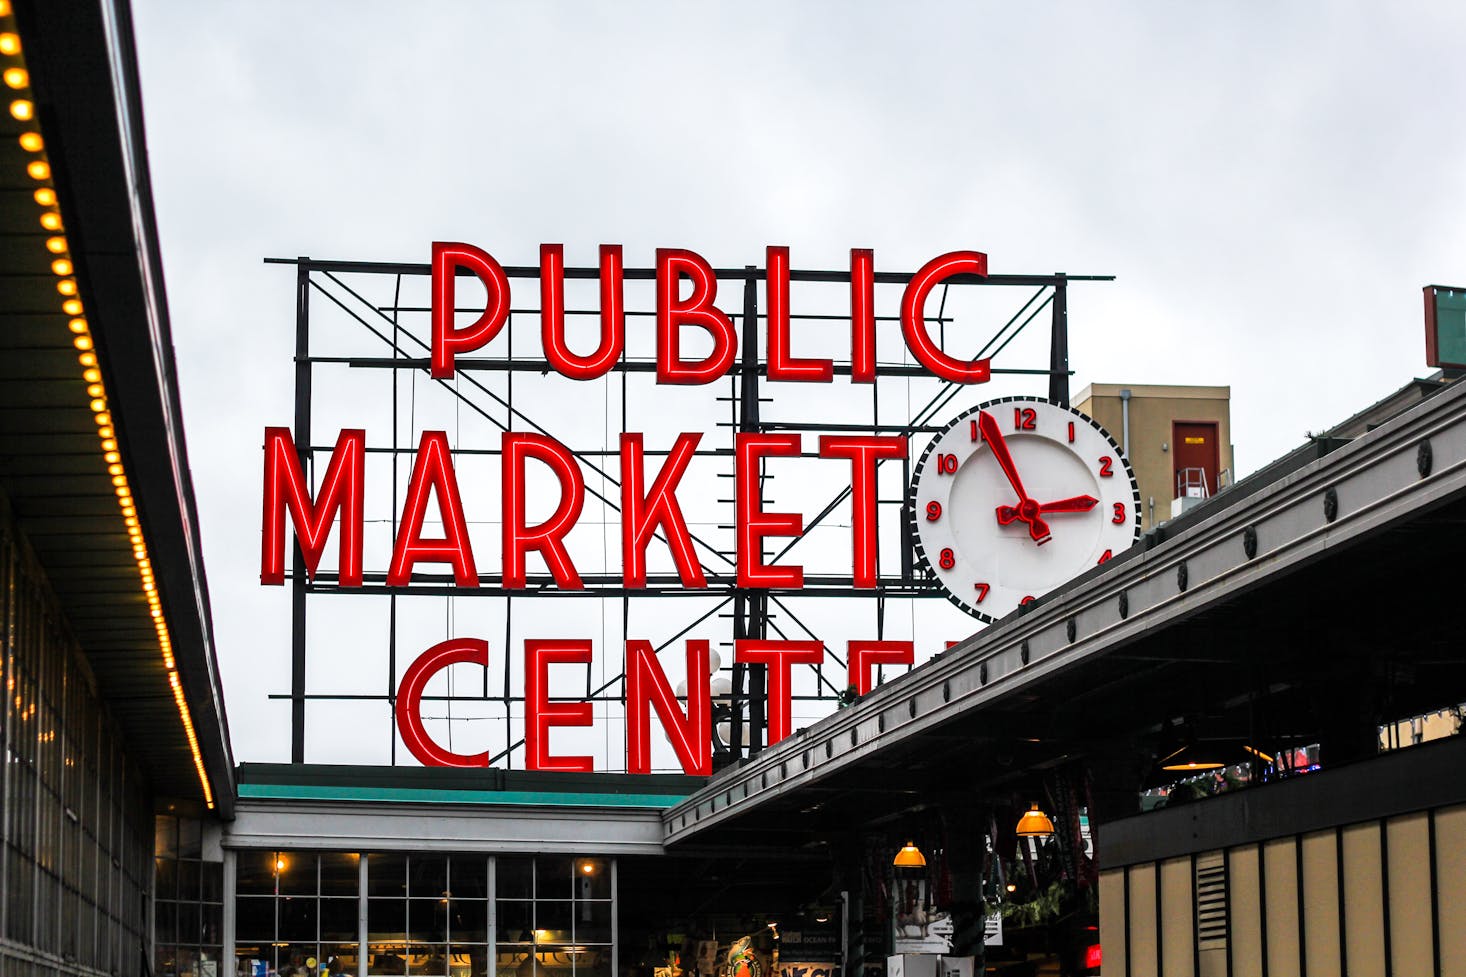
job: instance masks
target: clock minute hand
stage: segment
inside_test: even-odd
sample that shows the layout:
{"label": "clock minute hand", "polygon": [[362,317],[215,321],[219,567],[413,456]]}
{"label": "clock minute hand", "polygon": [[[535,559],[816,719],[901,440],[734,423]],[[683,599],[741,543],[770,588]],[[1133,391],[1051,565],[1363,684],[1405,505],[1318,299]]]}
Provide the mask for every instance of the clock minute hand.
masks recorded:
{"label": "clock minute hand", "polygon": [[[1098,503],[1098,499],[1085,495],[1041,504],[1036,507],[1036,513],[1079,513],[1091,511]],[[1000,525],[1008,525],[1015,521],[1023,518],[1021,507],[999,506],[996,510],[997,519]]]}
{"label": "clock minute hand", "polygon": [[[1036,542],[1043,542],[1051,535],[1047,525],[1039,516],[1039,506],[1028,495],[1022,484],[1012,457],[998,423],[988,412],[980,410],[978,420],[979,431],[992,450],[995,458],[1018,497],[1019,504],[1016,508],[1000,507],[998,511],[998,520],[1001,525],[1007,525],[1018,518],[1028,524],[1031,538]],[[1005,509],[1012,514],[1010,518],[1004,519]]]}

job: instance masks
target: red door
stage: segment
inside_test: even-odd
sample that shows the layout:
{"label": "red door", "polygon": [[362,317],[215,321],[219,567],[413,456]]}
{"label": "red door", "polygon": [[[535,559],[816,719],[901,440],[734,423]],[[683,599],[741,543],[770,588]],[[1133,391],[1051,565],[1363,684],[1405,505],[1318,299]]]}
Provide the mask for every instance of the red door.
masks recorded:
{"label": "red door", "polygon": [[1172,451],[1173,461],[1173,485],[1174,497],[1209,497],[1217,492],[1220,463],[1217,422],[1189,422],[1175,421],[1173,425]]}

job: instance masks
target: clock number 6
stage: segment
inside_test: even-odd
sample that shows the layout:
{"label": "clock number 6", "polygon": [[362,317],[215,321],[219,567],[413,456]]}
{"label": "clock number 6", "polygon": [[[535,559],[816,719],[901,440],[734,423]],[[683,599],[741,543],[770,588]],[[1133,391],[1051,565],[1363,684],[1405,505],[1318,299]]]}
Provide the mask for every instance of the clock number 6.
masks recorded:
{"label": "clock number 6", "polygon": [[1114,514],[1112,519],[1112,523],[1117,524],[1123,524],[1126,520],[1126,508],[1124,503],[1113,503],[1113,510]]}
{"label": "clock number 6", "polygon": [[942,569],[952,569],[955,565],[955,556],[952,548],[945,548],[941,550],[939,557],[939,564]]}
{"label": "clock number 6", "polygon": [[936,501],[931,501],[926,506],[926,520],[929,522],[935,522],[939,520],[942,514],[942,507],[940,502]]}

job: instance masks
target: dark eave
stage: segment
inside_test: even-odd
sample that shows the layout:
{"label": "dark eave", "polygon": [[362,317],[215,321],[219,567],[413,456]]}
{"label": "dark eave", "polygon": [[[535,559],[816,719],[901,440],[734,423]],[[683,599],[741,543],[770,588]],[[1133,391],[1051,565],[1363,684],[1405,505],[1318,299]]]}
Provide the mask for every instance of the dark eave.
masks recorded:
{"label": "dark eave", "polygon": [[[234,799],[234,773],[214,646],[196,510],[187,459],[148,173],[130,10],[125,0],[57,3],[15,0],[15,14],[61,211],[125,466],[150,555],[199,745],[220,812],[229,817]],[[173,696],[129,541],[101,452],[89,400],[55,284],[26,165],[32,157],[18,146],[19,125],[7,113],[0,121],[0,317],[0,483],[43,565],[98,680],[99,689],[158,794],[202,799],[202,789]]]}

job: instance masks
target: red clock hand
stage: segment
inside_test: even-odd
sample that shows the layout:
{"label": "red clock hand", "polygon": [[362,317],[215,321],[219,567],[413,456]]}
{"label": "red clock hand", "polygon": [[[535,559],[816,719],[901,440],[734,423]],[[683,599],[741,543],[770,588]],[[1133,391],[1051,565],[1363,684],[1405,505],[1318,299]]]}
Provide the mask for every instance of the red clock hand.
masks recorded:
{"label": "red clock hand", "polygon": [[[1065,513],[1086,512],[1092,510],[1098,503],[1098,499],[1085,495],[1041,504],[1038,508],[1038,513]],[[1000,506],[997,510],[998,521],[1002,524],[1006,525],[1021,517],[1017,508],[1006,506]]]}
{"label": "red clock hand", "polygon": [[980,411],[978,421],[980,433],[991,448],[995,458],[1018,497],[1019,505],[1012,511],[1012,518],[1003,519],[1003,509],[999,508],[999,523],[1005,526],[1018,518],[1028,524],[1031,538],[1036,542],[1043,542],[1051,535],[1047,525],[1039,516],[1039,505],[1027,495],[1003,435],[996,420],[987,411]]}

